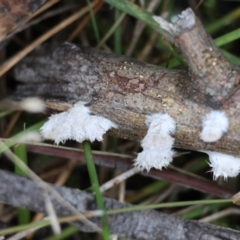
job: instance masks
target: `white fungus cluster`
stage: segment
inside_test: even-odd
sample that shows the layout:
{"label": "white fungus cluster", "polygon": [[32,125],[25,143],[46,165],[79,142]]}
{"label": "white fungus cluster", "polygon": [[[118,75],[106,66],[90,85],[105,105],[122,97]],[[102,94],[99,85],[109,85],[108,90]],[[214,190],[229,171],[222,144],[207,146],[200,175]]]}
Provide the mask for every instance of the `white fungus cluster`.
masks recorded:
{"label": "white fungus cluster", "polygon": [[175,121],[167,114],[162,114],[158,113],[147,117],[146,122],[147,126],[149,127],[146,136],[142,139],[141,144],[143,151],[139,153],[137,157],[134,161],[135,161],[134,165],[142,170],[146,169],[148,172],[152,168],[161,169],[169,165],[172,160],[174,153],[172,149],[174,141],[174,138],[169,134],[174,133],[175,129]]}
{"label": "white fungus cluster", "polygon": [[213,175],[214,180],[215,180],[220,177],[222,177],[226,180],[229,177],[236,177],[240,172],[240,158],[218,152],[208,151],[203,150],[202,152],[204,152],[208,154],[210,162],[209,164],[212,169]]}
{"label": "white fungus cluster", "polygon": [[200,135],[200,138],[205,142],[214,142],[220,139],[224,133],[228,130],[229,122],[228,118],[226,115],[224,111],[211,111],[211,112],[205,115],[202,122],[202,131]]}
{"label": "white fungus cluster", "polygon": [[89,140],[92,142],[96,140],[101,141],[103,140],[103,136],[109,129],[113,128],[117,128],[116,124],[107,119],[103,117],[99,116],[90,115],[90,110],[88,107],[84,106],[85,102],[78,102],[71,108],[68,111],[57,114],[50,116],[48,121],[43,125],[40,131],[44,139],[49,139],[54,140],[56,144],[63,143],[67,140],[75,140],[78,142],[82,142],[85,140]]}
{"label": "white fungus cluster", "polygon": [[[217,152],[211,151],[207,151],[203,150],[201,151],[208,154],[210,162],[209,164],[212,169],[213,177],[216,181],[217,178],[222,177],[226,180],[229,177],[235,177],[239,174],[240,170],[240,158],[233,156]],[[229,121],[227,116],[224,111],[216,111],[214,110],[204,116],[202,123],[202,131],[200,137],[203,141],[208,142],[215,142],[219,140],[225,132],[227,132],[229,125]]]}

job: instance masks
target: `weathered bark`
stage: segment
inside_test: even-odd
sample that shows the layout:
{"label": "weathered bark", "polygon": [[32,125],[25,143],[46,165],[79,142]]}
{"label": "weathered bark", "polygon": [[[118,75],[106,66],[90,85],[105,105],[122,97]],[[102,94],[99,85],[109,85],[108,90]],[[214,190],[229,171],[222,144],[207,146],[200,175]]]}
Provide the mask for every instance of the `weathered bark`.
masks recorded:
{"label": "weathered bark", "polygon": [[[112,130],[111,133],[117,136],[128,139],[137,140],[142,139],[146,132],[145,115],[158,112],[167,113],[173,117],[177,124],[175,136],[175,147],[197,150],[203,149],[224,152],[236,155],[240,154],[239,144],[240,142],[240,124],[239,120],[240,115],[239,111],[236,107],[237,102],[232,103],[233,107],[229,106],[225,109],[230,121],[229,131],[217,143],[206,143],[200,140],[199,136],[201,129],[201,120],[204,114],[210,111],[212,108],[202,103],[206,102],[198,90],[193,88],[191,84],[191,79],[187,72],[182,70],[170,70],[140,62],[127,57],[92,49],[84,49],[68,43],[60,44],[55,43],[50,45],[44,45],[22,61],[15,69],[15,78],[26,84],[20,85],[14,97],[41,96],[46,100],[49,107],[54,110],[63,111],[70,107],[72,103],[79,101],[84,101],[88,102],[93,113],[102,115],[116,123],[120,127],[116,130]],[[194,102],[193,96],[199,96]]]}
{"label": "weathered bark", "polygon": [[182,53],[189,67],[189,71],[192,79],[189,82],[190,88],[194,89],[198,92],[189,97],[194,101],[199,102],[214,108],[229,108],[229,99],[237,89],[239,85],[240,76],[239,67],[232,65],[224,58],[219,50],[215,45],[211,37],[206,33],[202,24],[191,9],[187,9],[180,14],[178,21],[174,24],[169,23],[160,17],[154,17],[164,29],[170,33],[169,40],[174,42]]}
{"label": "weathered bark", "polygon": [[[166,240],[206,240],[204,239],[213,240],[235,240],[240,239],[240,232],[226,228],[216,226],[191,220],[183,220],[177,217],[165,214],[152,210],[147,210],[145,211],[132,211],[124,213],[111,215],[108,216],[108,220],[111,233],[127,237],[132,239],[145,240],[143,239]],[[0,170],[0,182],[5,183],[0,185],[0,202],[5,203],[35,211],[46,213],[43,190],[37,183],[25,178]],[[49,184],[49,186],[55,190],[66,200],[81,212],[91,211],[96,209],[95,201],[93,195],[87,193],[76,189],[72,189],[64,187],[60,187]],[[52,193],[49,190],[49,195],[58,216],[67,216],[72,215],[71,211],[64,206],[62,206]],[[104,199],[105,206],[107,210],[125,208],[133,205],[119,202],[113,199],[105,198]],[[79,221],[75,221],[73,224],[83,231],[90,232],[94,231],[90,227],[85,225]],[[93,218],[92,221],[99,226],[101,226],[99,218]]]}
{"label": "weathered bark", "polygon": [[[84,49],[68,43],[46,45],[39,48],[34,53],[23,60],[15,69],[15,78],[25,84],[18,88],[15,97],[20,97],[36,95],[43,97],[51,109],[62,111],[67,109],[73,102],[84,101],[88,102],[93,113],[103,115],[117,124],[119,128],[111,132],[117,136],[128,139],[137,140],[142,139],[146,132],[145,115],[158,112],[167,113],[173,117],[177,124],[175,136],[175,147],[197,150],[212,150],[240,156],[240,124],[238,120],[240,116],[240,103],[239,84],[240,70],[226,61],[205,31],[203,27],[192,11],[188,9],[181,14],[179,19],[175,25],[166,22],[163,18],[158,18],[161,27],[168,32],[167,38],[175,43],[182,52],[189,66],[189,72],[180,70],[170,70],[147,64],[127,57],[92,49]],[[199,135],[201,128],[201,120],[204,114],[215,108],[223,108],[230,120],[229,130],[217,143],[206,143],[200,140]]]}

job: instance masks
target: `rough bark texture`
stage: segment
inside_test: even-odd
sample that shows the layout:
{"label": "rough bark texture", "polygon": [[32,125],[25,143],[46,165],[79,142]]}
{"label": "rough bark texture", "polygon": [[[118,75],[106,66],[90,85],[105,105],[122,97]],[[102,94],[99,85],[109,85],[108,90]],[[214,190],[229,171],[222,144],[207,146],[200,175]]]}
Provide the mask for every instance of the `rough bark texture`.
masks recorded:
{"label": "rough bark texture", "polygon": [[[175,147],[197,150],[211,150],[239,155],[240,132],[239,111],[240,107],[239,80],[240,75],[239,68],[230,64],[226,61],[205,31],[201,23],[195,16],[192,10],[188,9],[181,14],[176,24],[170,24],[158,17],[161,27],[170,32],[169,39],[174,41],[183,54],[189,66],[189,72],[180,70],[170,70],[147,64],[127,57],[92,49],[84,49],[68,43],[46,45],[39,48],[34,53],[23,60],[15,69],[15,78],[26,84],[20,86],[15,96],[20,97],[36,95],[41,96],[48,101],[48,106],[52,109],[61,111],[66,110],[66,105],[79,101],[85,101],[89,103],[93,113],[103,115],[117,124],[119,128],[111,133],[126,139],[139,140],[146,134],[145,115],[158,112],[167,113],[176,121],[177,125],[175,136]],[[230,121],[229,131],[217,143],[206,143],[200,140],[199,135],[201,128],[201,118],[212,109],[224,109],[228,116]]]}
{"label": "rough bark texture", "polygon": [[[191,220],[183,220],[177,217],[165,214],[152,210],[147,210],[145,211],[133,211],[125,213],[110,215],[108,216],[108,220],[111,233],[127,237],[132,239],[143,240],[147,240],[151,239],[158,240],[211,240],[235,240],[240,239],[240,232],[233,230]],[[5,203],[39,212],[46,212],[45,207],[43,189],[37,183],[25,178],[0,170],[0,182],[5,183],[0,185],[0,201]],[[48,184],[66,200],[81,212],[91,211],[96,209],[95,202],[93,195],[87,193],[76,189],[72,189],[64,187],[60,187]],[[61,205],[51,192],[48,193],[53,203],[53,205],[58,216],[67,216],[73,214],[66,207]],[[129,204],[119,202],[113,199],[104,198],[104,201],[106,209],[118,209],[133,206]],[[75,221],[73,224],[83,231],[91,232],[92,230],[89,226],[85,226],[81,221]],[[98,218],[92,219],[92,221],[100,227],[100,222]]]}
{"label": "rough bark texture", "polygon": [[160,17],[155,17],[159,23],[166,31],[170,32],[172,37],[169,40],[175,39],[173,41],[182,53],[189,67],[189,71],[191,76],[191,81],[189,81],[190,88],[197,90],[197,94],[192,94],[191,99],[193,100],[215,108],[229,108],[229,100],[239,87],[240,73],[239,68],[230,64],[222,55],[214,43],[211,37],[206,33],[202,24],[191,9],[187,9],[180,14],[178,21],[174,25],[165,21],[165,20]]}
{"label": "rough bark texture", "polygon": [[[127,57],[92,49],[84,49],[68,43],[54,43],[54,44],[42,46],[31,55],[24,59],[15,69],[15,78],[26,84],[20,85],[14,97],[40,96],[47,100],[49,108],[64,112],[73,103],[79,101],[87,101],[93,113],[102,115],[116,123],[120,127],[116,130],[112,130],[112,134],[127,139],[138,140],[142,139],[146,132],[145,115],[158,112],[167,113],[173,117],[177,124],[175,136],[175,147],[197,150],[213,150],[238,155],[240,154],[239,144],[240,142],[240,122],[238,121],[240,114],[233,101],[234,107],[229,106],[225,109],[230,121],[230,127],[228,132],[217,143],[206,143],[200,140],[199,136],[201,129],[201,121],[203,116],[213,108],[203,104],[206,98],[190,85],[191,79],[186,71],[180,70],[170,70],[137,61]],[[194,101],[193,96],[199,96]]]}

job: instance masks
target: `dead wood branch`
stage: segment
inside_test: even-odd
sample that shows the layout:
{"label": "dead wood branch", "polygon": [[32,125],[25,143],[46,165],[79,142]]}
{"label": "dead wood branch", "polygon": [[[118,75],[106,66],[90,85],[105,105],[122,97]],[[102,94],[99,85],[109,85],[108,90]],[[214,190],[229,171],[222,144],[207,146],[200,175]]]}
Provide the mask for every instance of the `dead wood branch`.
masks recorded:
{"label": "dead wood branch", "polygon": [[[101,115],[109,119],[117,124],[119,128],[110,132],[116,136],[133,140],[138,140],[142,139],[146,132],[145,115],[158,112],[167,113],[173,117],[177,124],[175,136],[175,147],[197,150],[205,149],[239,155],[240,134],[239,109],[235,106],[239,103],[234,101],[225,110],[229,118],[230,125],[228,133],[223,136],[217,143],[206,143],[200,140],[199,136],[201,129],[201,121],[203,116],[213,108],[202,103],[206,101],[200,97],[203,95],[196,89],[191,86],[191,78],[186,71],[178,70],[170,70],[147,64],[127,57],[92,49],[84,49],[68,43],[60,44],[57,43],[49,45],[45,45],[39,48],[32,54],[23,60],[15,69],[15,78],[26,84],[20,85],[14,97],[17,98],[33,96],[41,96],[46,100],[50,109],[60,111],[65,111],[75,102],[80,101],[84,101],[88,102],[93,113]],[[195,102],[192,96],[198,96]]]}
{"label": "dead wood branch", "polygon": [[160,17],[154,17],[158,22],[162,28],[169,32],[171,37],[168,37],[169,40],[174,42],[182,53],[189,67],[189,71],[191,78],[189,82],[190,88],[197,90],[198,94],[193,94],[188,98],[214,108],[221,108],[219,107],[229,108],[229,104],[231,105],[229,101],[234,93],[238,90],[239,86],[240,76],[239,67],[233,66],[224,58],[219,50],[215,45],[212,39],[205,31],[204,27],[191,9],[187,9],[180,14],[178,21],[174,24],[169,23]]}
{"label": "dead wood branch", "polygon": [[[93,112],[101,115],[113,121],[119,126],[118,130],[113,130],[112,134],[126,139],[139,140],[146,134],[145,115],[158,112],[167,113],[177,122],[175,138],[175,147],[197,150],[212,150],[236,155],[240,155],[239,145],[240,141],[239,103],[240,97],[238,85],[240,75],[238,67],[232,65],[225,60],[211,39],[206,33],[202,25],[191,10],[187,9],[180,16],[175,25],[170,24],[161,18],[157,18],[162,28],[169,32],[169,40],[174,41],[183,54],[189,66],[190,74],[186,71],[165,69],[134,60],[127,57],[90,49],[83,49],[71,44],[54,44],[42,46],[20,63],[15,69],[15,78],[25,84],[19,87],[14,97],[22,97],[36,95],[43,97],[48,103],[49,108],[54,110],[63,111],[74,102],[81,101],[88,102]],[[202,117],[213,108],[223,108],[230,120],[229,131],[217,143],[206,143],[199,139]]]}
{"label": "dead wood branch", "polygon": [[[133,211],[125,213],[110,215],[108,217],[110,230],[114,234],[118,234],[132,239],[145,240],[151,239],[160,240],[188,240],[192,239],[201,240],[207,239],[232,240],[240,239],[240,232],[233,230],[191,220],[183,220],[177,217],[165,214],[152,210],[147,210],[145,211]],[[42,189],[37,183],[25,178],[0,170],[0,182],[5,183],[0,185],[0,201],[5,203],[35,211],[46,213]],[[79,190],[51,185],[50,186],[54,189],[66,200],[81,212],[91,211],[96,209],[95,201],[93,195],[87,193]],[[56,212],[58,216],[67,216],[71,214],[71,211],[62,206],[54,196],[50,192],[49,194]],[[129,204],[119,202],[113,199],[105,198],[104,199],[106,209],[118,209],[133,206]],[[84,226],[82,222],[76,221],[73,223],[82,231],[90,232],[94,231],[88,226]],[[97,217],[91,220],[100,227],[100,221]]]}

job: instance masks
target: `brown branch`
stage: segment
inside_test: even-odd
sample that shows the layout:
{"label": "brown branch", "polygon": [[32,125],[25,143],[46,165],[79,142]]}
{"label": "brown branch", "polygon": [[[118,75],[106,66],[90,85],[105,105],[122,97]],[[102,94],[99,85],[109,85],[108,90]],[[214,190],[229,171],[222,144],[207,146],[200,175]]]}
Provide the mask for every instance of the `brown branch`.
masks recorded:
{"label": "brown branch", "polygon": [[[108,217],[108,221],[111,233],[127,237],[132,239],[145,240],[143,239],[168,240],[189,240],[193,239],[200,240],[208,239],[231,240],[240,239],[240,232],[233,230],[191,220],[183,220],[177,217],[165,214],[152,210],[147,210],[145,211],[133,211],[119,214],[109,215]],[[0,185],[0,202],[5,203],[39,212],[46,213],[45,207],[43,190],[37,183],[25,178],[0,170],[0,182],[5,183]],[[76,189],[72,189],[64,187],[60,187],[48,184],[54,189],[67,201],[70,203],[81,212],[91,211],[96,209],[94,196],[85,192]],[[51,192],[48,193],[58,216],[67,216],[71,214],[71,211],[62,206]],[[127,203],[122,203],[115,200],[114,199],[104,198],[104,201],[106,209],[118,209],[133,206]],[[87,232],[92,232],[93,230],[79,221],[75,221],[73,225],[77,226],[80,230]],[[93,218],[92,221],[96,224],[100,226],[100,220],[97,218]]]}
{"label": "brown branch", "polygon": [[[228,198],[232,197],[235,193],[234,191],[230,189],[213,182],[206,179],[190,175],[175,171],[171,169],[164,169],[160,171],[153,168],[149,173],[145,172],[139,173],[156,179],[162,179],[185,187],[189,187],[195,189],[199,191],[204,192],[223,198]],[[85,162],[85,159],[83,151],[79,149],[67,148],[52,146],[47,146],[45,145],[41,146],[37,145],[33,145],[27,144],[27,150],[34,153],[45,154],[57,157],[62,157],[68,159],[75,159],[81,162]],[[122,157],[115,155],[106,155],[97,153],[93,151],[93,155],[95,164],[107,167],[120,169],[123,170],[129,170],[132,166],[132,157],[127,157],[129,156]]]}
{"label": "brown branch", "polygon": [[[240,145],[240,124],[239,120],[240,114],[237,107],[231,107],[224,109],[229,117],[230,126],[228,133],[223,136],[218,142],[212,143],[206,143],[200,140],[199,136],[201,129],[201,123],[202,117],[212,109],[202,103],[206,100],[201,98],[198,91],[191,87],[191,79],[187,72],[180,70],[170,70],[147,64],[127,57],[92,49],[80,48],[74,45],[66,43],[62,44],[55,43],[50,45],[44,45],[22,61],[15,69],[15,75],[16,79],[26,84],[19,86],[17,91],[13,97],[18,98],[35,95],[45,98],[50,109],[54,110],[63,111],[70,107],[72,103],[79,101],[89,102],[90,107],[93,113],[101,115],[113,121],[118,125],[118,129],[110,132],[114,135],[125,139],[138,140],[142,139],[146,133],[145,116],[148,114],[159,112],[168,114],[173,117],[177,124],[175,136],[175,147],[187,149],[199,150],[203,149],[229,153],[236,155],[240,154],[239,143]],[[198,96],[197,101],[191,100],[192,96]],[[231,106],[235,106],[239,102],[233,102]]]}
{"label": "brown branch", "polygon": [[160,17],[154,17],[164,29],[171,33],[169,40],[174,39],[174,42],[182,53],[189,67],[191,78],[188,84],[194,89],[198,91],[198,94],[190,96],[191,100],[197,101],[204,100],[201,102],[214,108],[223,107],[227,103],[229,99],[236,90],[238,88],[240,77],[239,67],[231,65],[222,55],[218,48],[215,45],[212,39],[205,31],[204,27],[191,9],[187,9],[180,14],[178,21],[174,24],[170,24]]}

